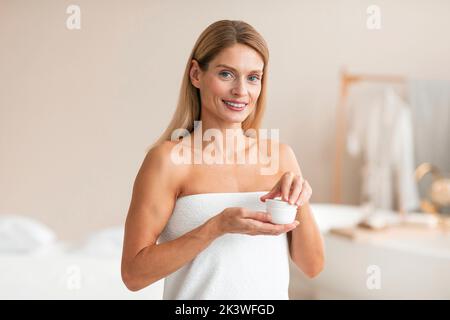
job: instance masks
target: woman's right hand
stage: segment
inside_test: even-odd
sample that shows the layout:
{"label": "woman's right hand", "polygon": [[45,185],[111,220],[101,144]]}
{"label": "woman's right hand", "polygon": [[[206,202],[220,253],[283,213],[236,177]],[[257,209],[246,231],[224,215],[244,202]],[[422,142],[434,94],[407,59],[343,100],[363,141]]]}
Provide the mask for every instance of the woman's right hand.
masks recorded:
{"label": "woman's right hand", "polygon": [[298,221],[288,224],[275,224],[271,223],[270,215],[268,213],[260,211],[254,211],[240,207],[230,207],[222,211],[222,212],[211,219],[219,236],[229,233],[237,233],[251,235],[279,235],[290,231],[296,228],[299,223]]}

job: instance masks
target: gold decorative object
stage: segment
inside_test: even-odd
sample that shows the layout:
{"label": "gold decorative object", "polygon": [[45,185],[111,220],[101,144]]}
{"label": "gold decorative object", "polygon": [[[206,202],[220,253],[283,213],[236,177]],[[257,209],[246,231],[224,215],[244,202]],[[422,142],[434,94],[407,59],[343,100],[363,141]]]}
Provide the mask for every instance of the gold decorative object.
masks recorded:
{"label": "gold decorative object", "polygon": [[428,198],[424,199],[421,199],[421,207],[422,211],[432,213],[440,213],[445,206],[450,206],[450,178],[447,178],[442,175],[437,167],[429,163],[422,163],[416,168],[415,172],[415,176],[417,183],[429,173],[433,174],[432,175],[432,180],[430,188],[428,194]]}

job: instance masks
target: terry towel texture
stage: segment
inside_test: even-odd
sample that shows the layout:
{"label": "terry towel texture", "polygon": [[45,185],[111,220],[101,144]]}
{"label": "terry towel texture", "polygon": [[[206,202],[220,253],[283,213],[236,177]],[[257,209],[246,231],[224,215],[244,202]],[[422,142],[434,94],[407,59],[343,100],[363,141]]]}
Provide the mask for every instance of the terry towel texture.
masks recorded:
{"label": "terry towel texture", "polygon": [[[289,273],[289,252],[286,234],[275,236],[253,236],[241,234],[227,234],[216,239],[189,263],[165,278],[163,299],[241,299],[270,299],[281,300],[288,299]],[[170,241],[179,237],[199,226],[228,207],[242,207],[259,211],[265,211],[265,203],[261,202],[258,198],[267,192],[243,192],[239,193],[208,193],[185,196],[177,199],[172,215],[159,238],[159,243]]]}

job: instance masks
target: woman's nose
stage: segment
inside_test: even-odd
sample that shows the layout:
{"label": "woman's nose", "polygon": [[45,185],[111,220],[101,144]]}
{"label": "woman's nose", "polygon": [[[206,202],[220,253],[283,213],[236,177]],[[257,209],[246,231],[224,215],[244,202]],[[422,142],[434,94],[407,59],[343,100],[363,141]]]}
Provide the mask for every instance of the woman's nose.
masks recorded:
{"label": "woman's nose", "polygon": [[245,85],[245,81],[243,80],[238,80],[235,82],[235,86],[232,89],[232,94],[234,95],[241,96],[246,94],[247,90]]}

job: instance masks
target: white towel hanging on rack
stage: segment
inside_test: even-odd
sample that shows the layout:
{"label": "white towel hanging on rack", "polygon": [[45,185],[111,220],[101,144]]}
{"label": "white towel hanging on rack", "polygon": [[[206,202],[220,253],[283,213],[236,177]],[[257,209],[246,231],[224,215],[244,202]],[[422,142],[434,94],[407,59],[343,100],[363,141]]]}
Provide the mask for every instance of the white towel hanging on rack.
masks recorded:
{"label": "white towel hanging on rack", "polygon": [[412,121],[410,108],[395,92],[391,87],[386,87],[382,97],[366,104],[357,106],[351,120],[347,140],[347,151],[354,156],[362,154],[364,159],[364,165],[362,171],[363,182],[361,200],[371,202],[376,208],[411,211],[416,210],[419,206],[419,199],[416,184],[414,178],[414,150]]}

